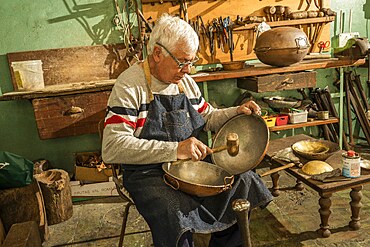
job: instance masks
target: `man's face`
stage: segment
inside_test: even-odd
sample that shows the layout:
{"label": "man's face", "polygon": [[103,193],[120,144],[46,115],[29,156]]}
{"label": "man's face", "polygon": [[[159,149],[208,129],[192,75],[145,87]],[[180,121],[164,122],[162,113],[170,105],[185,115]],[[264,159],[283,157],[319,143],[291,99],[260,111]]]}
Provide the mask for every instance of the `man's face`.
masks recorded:
{"label": "man's face", "polygon": [[169,83],[173,83],[178,84],[185,75],[186,73],[190,73],[190,69],[191,65],[187,64],[180,68],[178,62],[183,63],[189,62],[194,60],[196,56],[195,55],[190,55],[179,49],[178,49],[171,53],[175,58],[170,55],[165,56],[165,51],[160,48],[157,45],[154,49],[154,56],[156,56],[156,68],[155,66],[156,74],[156,78],[164,82]]}

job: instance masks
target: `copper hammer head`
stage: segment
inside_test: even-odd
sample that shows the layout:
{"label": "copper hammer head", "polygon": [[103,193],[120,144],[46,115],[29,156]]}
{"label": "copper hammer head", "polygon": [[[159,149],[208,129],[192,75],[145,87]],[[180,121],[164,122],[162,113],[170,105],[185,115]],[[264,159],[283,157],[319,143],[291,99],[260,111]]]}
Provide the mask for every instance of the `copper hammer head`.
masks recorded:
{"label": "copper hammer head", "polygon": [[236,156],[239,152],[239,138],[237,134],[235,133],[228,133],[226,137],[226,145],[222,146],[212,149],[213,153],[219,152],[224,150],[226,149],[229,155],[232,156]]}

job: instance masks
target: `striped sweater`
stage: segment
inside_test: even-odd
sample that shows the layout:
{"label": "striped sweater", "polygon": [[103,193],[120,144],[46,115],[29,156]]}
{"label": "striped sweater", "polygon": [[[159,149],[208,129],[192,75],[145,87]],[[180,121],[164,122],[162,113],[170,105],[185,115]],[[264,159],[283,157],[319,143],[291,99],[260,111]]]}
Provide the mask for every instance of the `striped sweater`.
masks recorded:
{"label": "striped sweater", "polygon": [[[149,164],[167,162],[173,161],[177,159],[177,150],[178,142],[173,142],[142,139],[138,138],[145,123],[150,101],[144,71],[142,67],[142,63],[136,63],[120,75],[115,83],[108,101],[107,115],[105,119],[105,128],[103,133],[102,156],[104,162],[109,163],[136,164]],[[199,112],[206,122],[205,130],[217,131],[227,120],[237,114],[236,107],[232,107],[225,109],[215,109],[204,100],[196,83],[190,76],[186,75],[182,81],[184,92],[187,96],[195,109]],[[170,95],[175,95],[179,93],[178,85],[165,83],[158,80],[152,76],[152,81],[151,90],[153,94]]]}

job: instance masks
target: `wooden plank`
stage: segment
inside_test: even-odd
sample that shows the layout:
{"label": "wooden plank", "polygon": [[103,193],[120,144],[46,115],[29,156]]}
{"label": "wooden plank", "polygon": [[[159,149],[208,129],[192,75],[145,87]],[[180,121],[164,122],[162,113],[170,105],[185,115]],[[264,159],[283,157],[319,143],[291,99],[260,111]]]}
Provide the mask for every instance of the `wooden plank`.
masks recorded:
{"label": "wooden plank", "polygon": [[[277,1],[273,0],[262,1],[258,0],[251,0],[247,1],[239,0],[223,0],[219,1],[197,1],[187,2],[188,19],[194,21],[197,16],[201,16],[205,25],[212,20],[221,16],[224,18],[229,16],[232,20],[236,19],[237,15],[244,18],[248,16],[265,16],[264,7],[269,6],[289,6],[293,12],[298,11],[300,1],[292,0],[281,0]],[[249,28],[241,27],[243,31],[239,31],[233,34],[233,38],[235,47],[234,55],[234,61],[241,60],[246,60],[257,59],[253,50],[255,44],[256,34],[254,30],[255,24],[251,24]],[[144,1],[142,5],[143,13],[146,19],[151,18],[151,21],[155,21],[164,13],[169,13],[172,15],[179,15],[179,5],[172,2],[164,2],[159,5],[159,0],[154,4],[152,0],[150,4]],[[200,38],[200,53],[197,55],[201,58],[198,64],[209,64],[220,63],[230,61],[230,53],[226,53],[216,46],[215,56],[211,56],[208,42],[203,42],[203,38]],[[307,34],[310,30],[310,23],[326,23],[333,21],[334,17],[326,18],[311,18],[303,20],[269,22],[268,24],[274,27],[287,25],[299,27]],[[330,40],[330,25],[325,25],[319,40]],[[325,8],[330,8],[330,0],[323,2]],[[308,10],[317,10],[313,2]],[[304,2],[302,10],[306,9],[306,2]],[[318,51],[318,47],[314,47],[313,52]],[[318,28],[314,25],[313,29]]]}
{"label": "wooden plank", "polygon": [[[120,73],[129,67],[125,59],[126,51],[123,44],[109,44],[105,45],[54,49],[8,53],[7,56],[10,68],[13,61],[41,60],[43,68],[45,86],[75,83],[77,82],[86,81],[86,82],[104,80],[117,78]],[[16,92],[18,88],[15,82],[13,70],[10,69],[14,88]]]}
{"label": "wooden plank", "polygon": [[340,67],[353,66],[357,66],[365,63],[365,59],[352,60],[348,59],[344,59],[342,60],[334,58],[329,59],[305,60],[299,63],[295,64],[285,67],[275,67],[267,65],[260,63],[256,63],[254,67],[247,68],[239,70],[227,71],[220,71],[208,73],[201,73],[193,75],[193,79],[197,82],[220,80],[237,78],[249,76],[255,76],[272,74],[279,73],[284,73],[300,71],[316,69],[320,69]]}
{"label": "wooden plank", "polygon": [[334,123],[338,123],[339,121],[339,119],[335,118],[331,118],[327,120],[317,120],[305,122],[304,123],[290,124],[278,126],[269,127],[269,130],[272,131],[278,131],[292,129],[306,127],[310,127],[320,125],[322,125]]}
{"label": "wooden plank", "polygon": [[0,96],[0,101],[14,100],[25,99],[32,99],[52,97],[85,93],[93,92],[106,91],[110,91],[115,83],[115,79],[110,80],[104,80],[100,81],[84,82],[68,84],[63,84],[48,86],[41,90],[35,91],[22,91],[10,92]]}
{"label": "wooden plank", "polygon": [[[242,77],[266,75],[277,73],[284,73],[293,72],[316,69],[334,68],[338,67],[353,66],[357,66],[365,64],[365,59],[361,59],[355,60],[331,58],[332,59],[321,59],[303,60],[302,62],[286,67],[274,67],[262,64],[263,63],[255,63],[255,67],[246,68],[241,70],[212,72],[200,72],[190,76],[198,83],[206,81],[216,81],[226,79],[233,79]],[[94,92],[110,90],[113,87],[115,80],[104,80],[100,82],[78,83],[69,85],[65,84],[65,85],[54,86],[50,91],[48,86],[43,90],[31,92],[14,92],[6,93],[0,96],[0,101],[6,101],[24,99],[31,99],[49,97],[55,97],[65,95],[71,95],[89,92]]]}

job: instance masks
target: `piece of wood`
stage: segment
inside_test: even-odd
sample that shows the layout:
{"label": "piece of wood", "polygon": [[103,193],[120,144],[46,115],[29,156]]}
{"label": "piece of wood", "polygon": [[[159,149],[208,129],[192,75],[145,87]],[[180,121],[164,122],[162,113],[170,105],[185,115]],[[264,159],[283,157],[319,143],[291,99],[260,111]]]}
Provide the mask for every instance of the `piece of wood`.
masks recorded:
{"label": "piece of wood", "polygon": [[41,241],[48,239],[48,228],[44,203],[42,193],[37,181],[35,180],[30,184],[23,187],[0,190],[0,217],[2,220],[4,228],[6,233],[10,231],[11,226],[16,223],[20,223],[30,221],[35,221],[38,225],[39,229],[41,233]]}
{"label": "piece of wood", "polygon": [[40,139],[46,139],[85,134],[97,133],[97,125],[100,119],[103,119],[105,115],[107,103],[110,93],[109,91],[102,91],[104,92],[89,93],[65,96],[49,98],[41,98],[32,100],[36,121],[39,133]]}
{"label": "piece of wood", "polygon": [[251,76],[269,75],[272,74],[293,72],[309,70],[316,69],[320,69],[340,67],[351,66],[357,66],[365,63],[365,59],[355,59],[357,60],[345,59],[341,60],[341,59],[332,58],[330,59],[304,60],[299,63],[293,64],[289,66],[285,67],[275,67],[267,65],[260,63],[256,63],[254,67],[246,68],[240,70],[226,71],[220,71],[208,73],[201,73],[192,75],[193,79],[197,82],[201,82],[208,81],[230,79]]}
{"label": "piece of wood", "polygon": [[[105,45],[101,45],[81,47],[64,48],[43,50],[9,53],[7,55],[10,68],[12,62],[18,61],[35,60],[41,60],[42,64],[45,86],[65,84],[69,84],[83,81],[86,82],[112,79],[116,79],[120,73],[129,67],[129,66],[125,58],[126,56],[126,50],[123,44],[107,44]],[[15,80],[14,74],[12,69],[10,69],[11,73],[14,90],[18,90]]]}
{"label": "piece of wood", "polygon": [[0,219],[0,245],[1,247],[3,242],[4,242],[6,235],[5,231],[1,218]]}
{"label": "piece of wood", "polygon": [[306,72],[301,72],[280,74],[268,75],[264,76],[252,77],[245,77],[237,79],[237,86],[244,89],[260,93],[263,92],[279,91],[286,90],[290,90],[294,89],[316,87],[316,76],[317,72],[313,71]]}
{"label": "piece of wood", "polygon": [[40,234],[37,223],[34,221],[27,221],[29,222],[17,223],[12,225],[10,229],[2,246],[3,247],[41,247],[42,245]]}
{"label": "piece of wood", "polygon": [[71,191],[70,181],[68,173],[66,171],[59,169],[51,169],[35,175],[35,179],[39,182],[43,195],[46,212],[48,223],[48,225],[52,225],[60,223],[67,220],[72,217],[73,213],[73,209]]}
{"label": "piece of wood", "polygon": [[[357,60],[345,59],[332,58],[328,59],[317,59],[303,60],[302,62],[285,67],[275,67],[256,62],[254,67],[245,68],[240,70],[211,72],[200,72],[190,76],[198,83],[206,81],[215,81],[226,79],[233,79],[242,77],[266,75],[280,73],[296,72],[301,71],[317,69],[335,68],[349,66],[360,66],[366,63],[366,59],[355,59]],[[110,90],[114,84],[114,80],[104,80],[100,82],[93,82],[92,84],[83,82],[74,84],[72,86],[67,84],[54,87],[50,91],[48,86],[43,90],[32,92],[15,92],[5,93],[0,97],[0,101],[6,101],[24,99],[32,99],[48,97],[55,97],[65,95],[73,95],[88,92],[96,92]]]}
{"label": "piece of wood", "polygon": [[309,127],[313,126],[324,125],[334,123],[338,123],[340,119],[336,118],[331,118],[327,120],[317,120],[300,123],[292,124],[288,124],[284,125],[276,126],[269,127],[269,130],[272,131],[280,131],[290,129],[300,128],[305,127]]}

